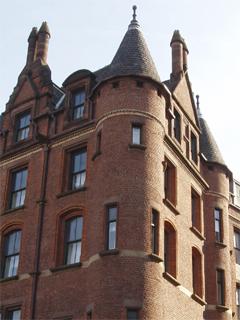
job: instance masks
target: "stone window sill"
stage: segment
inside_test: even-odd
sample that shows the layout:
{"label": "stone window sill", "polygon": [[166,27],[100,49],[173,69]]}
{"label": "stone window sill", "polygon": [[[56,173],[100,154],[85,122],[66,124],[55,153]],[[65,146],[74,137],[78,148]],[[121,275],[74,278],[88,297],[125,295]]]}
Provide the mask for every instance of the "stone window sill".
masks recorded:
{"label": "stone window sill", "polygon": [[225,306],[221,305],[217,305],[216,307],[218,311],[225,312],[229,310],[230,309]]}
{"label": "stone window sill", "polygon": [[164,272],[163,275],[164,278],[173,284],[173,285],[178,286],[180,285],[180,282],[175,278],[167,272]]}
{"label": "stone window sill", "polygon": [[93,161],[99,156],[103,153],[99,150],[100,151],[95,152],[91,159]]}
{"label": "stone window sill", "polygon": [[49,270],[53,273],[66,270],[77,268],[81,268],[82,266],[82,262],[80,262],[76,263],[67,265],[60,266],[53,268],[52,268]]}
{"label": "stone window sill", "polygon": [[141,144],[131,144],[133,143],[129,144],[129,149],[135,149],[145,151],[147,147],[148,146],[145,146]]}
{"label": "stone window sill", "polygon": [[9,277],[0,279],[0,283],[2,283],[0,284],[12,281],[18,280],[18,276],[17,275],[15,276]]}
{"label": "stone window sill", "polygon": [[154,261],[160,263],[158,262],[163,262],[163,260],[159,255],[152,253],[150,255],[149,253],[149,258]]}
{"label": "stone window sill", "polygon": [[168,201],[170,200],[166,198],[164,199],[163,200],[164,204],[168,206],[173,212],[174,214],[179,215],[180,215],[180,213],[175,206],[171,201]]}
{"label": "stone window sill", "polygon": [[192,300],[193,299],[197,302],[201,304],[203,307],[203,305],[207,305],[207,304],[202,298],[195,294],[192,294],[191,298],[192,296]]}
{"label": "stone window sill", "polygon": [[25,209],[27,207],[24,205],[11,209],[6,210],[2,212],[1,211],[1,216],[4,215],[9,214],[15,212],[21,211]]}
{"label": "stone window sill", "polygon": [[219,246],[224,248],[228,246],[227,245],[221,242],[215,241],[215,246]]}
{"label": "stone window sill", "polygon": [[57,197],[55,198],[59,198],[57,199],[68,196],[72,194],[76,194],[74,193],[85,191],[87,188],[84,186],[77,189],[73,190],[70,190],[66,192],[61,193],[55,196]]}
{"label": "stone window sill", "polygon": [[112,255],[114,256],[119,254],[120,252],[120,250],[112,249],[114,250],[106,250],[99,252],[100,257],[108,256],[112,256]]}
{"label": "stone window sill", "polygon": [[206,240],[206,239],[196,227],[190,227],[190,229],[194,234],[200,238],[200,240]]}

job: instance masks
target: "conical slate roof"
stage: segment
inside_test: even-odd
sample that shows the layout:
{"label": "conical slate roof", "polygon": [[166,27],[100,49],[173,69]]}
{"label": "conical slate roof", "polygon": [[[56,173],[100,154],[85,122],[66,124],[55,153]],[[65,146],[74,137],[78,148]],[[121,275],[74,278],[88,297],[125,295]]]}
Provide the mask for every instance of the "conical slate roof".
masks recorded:
{"label": "conical slate roof", "polygon": [[225,165],[225,163],[218,147],[216,141],[215,141],[207,123],[201,116],[199,119],[202,132],[200,136],[200,152],[204,154],[208,161],[215,162]]}
{"label": "conical slate roof", "polygon": [[97,77],[102,78],[97,80],[104,80],[102,79],[118,75],[139,75],[148,77],[159,82],[160,82],[160,79],[153,61],[147,46],[144,38],[140,30],[140,27],[136,18],[136,6],[133,7],[134,10],[133,19],[130,24],[128,30],[125,35],[110,65],[104,68],[104,74],[102,68],[100,76],[100,72],[97,73]]}

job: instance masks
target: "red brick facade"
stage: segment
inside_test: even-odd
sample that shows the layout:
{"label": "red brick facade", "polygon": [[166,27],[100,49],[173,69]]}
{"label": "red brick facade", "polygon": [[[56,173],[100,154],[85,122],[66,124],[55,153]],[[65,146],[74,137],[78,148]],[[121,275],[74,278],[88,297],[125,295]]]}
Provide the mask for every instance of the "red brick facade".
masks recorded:
{"label": "red brick facade", "polygon": [[[62,90],[52,83],[50,70],[46,62],[48,43],[50,34],[47,24],[43,24],[40,30],[30,33],[27,63],[18,79],[18,83],[6,107],[1,137],[1,225],[0,234],[2,263],[1,286],[1,318],[9,318],[12,310],[21,310],[21,319],[91,319],[127,319],[128,310],[135,311],[140,319],[237,319],[236,283],[240,282],[240,266],[235,263],[234,244],[234,230],[240,229],[240,207],[229,203],[229,185],[232,181],[232,174],[224,164],[210,161],[201,155],[199,143],[202,133],[187,72],[186,45],[181,43],[181,38],[173,38],[173,67],[170,86],[144,74],[136,72],[109,76],[98,81],[98,74],[85,70],[79,71],[66,78]],[[66,262],[70,246],[67,250],[68,222],[82,216],[81,253],[79,260],[70,263]],[[74,120],[73,98],[80,92],[85,94],[83,115]],[[9,235],[21,229],[20,252],[11,253]],[[86,151],[86,166],[80,164],[78,178],[83,180],[76,188],[72,187],[75,176],[76,154],[83,158]],[[215,209],[220,211],[221,239],[216,242]],[[140,127],[141,139],[138,144],[132,141],[132,126]],[[13,258],[14,254],[19,256],[17,272],[7,264],[8,259]],[[25,128],[19,121],[30,113],[29,129]],[[217,273],[222,285],[222,302],[219,301]],[[26,187],[23,181],[23,169],[27,169]],[[109,208],[113,208],[117,216],[110,217]],[[27,137],[20,139],[15,135],[24,133]],[[17,174],[21,175],[21,184],[17,185]],[[54,95],[57,91],[60,95],[54,104]],[[157,215],[153,224],[152,212]],[[179,124],[173,119],[178,114]],[[180,134],[175,137],[176,129]]]}

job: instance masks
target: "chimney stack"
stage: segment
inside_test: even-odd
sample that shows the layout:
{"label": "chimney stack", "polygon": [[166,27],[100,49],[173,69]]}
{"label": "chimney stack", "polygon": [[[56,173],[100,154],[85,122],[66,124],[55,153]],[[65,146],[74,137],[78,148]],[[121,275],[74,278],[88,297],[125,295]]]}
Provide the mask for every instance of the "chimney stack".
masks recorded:
{"label": "chimney stack", "polygon": [[179,30],[175,30],[171,41],[170,45],[172,48],[172,67],[171,82],[176,81],[181,79],[183,75],[183,46],[184,42],[180,34]]}
{"label": "chimney stack", "polygon": [[37,41],[38,29],[35,27],[33,27],[28,39],[28,44],[29,42],[28,49],[27,60],[27,64],[28,64],[32,63],[35,59],[36,55],[36,45]]}
{"label": "chimney stack", "polygon": [[185,40],[183,38],[183,70],[186,71],[188,70],[187,56],[189,52],[189,51],[186,44]]}
{"label": "chimney stack", "polygon": [[47,22],[43,22],[41,27],[38,33],[37,51],[36,58],[38,58],[42,59],[45,64],[47,61],[47,57],[48,49],[50,34],[49,28]]}

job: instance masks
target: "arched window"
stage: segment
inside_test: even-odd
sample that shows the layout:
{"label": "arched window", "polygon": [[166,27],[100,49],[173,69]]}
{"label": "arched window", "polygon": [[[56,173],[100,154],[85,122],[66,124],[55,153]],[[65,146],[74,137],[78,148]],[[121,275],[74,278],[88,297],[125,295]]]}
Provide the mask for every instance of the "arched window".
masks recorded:
{"label": "arched window", "polygon": [[202,259],[201,254],[198,250],[197,248],[193,247],[192,250],[192,279],[193,289],[193,293],[197,295],[198,295],[201,299],[203,294],[202,285]]}
{"label": "arched window", "polygon": [[2,267],[2,277],[5,278],[15,276],[17,275],[17,273],[19,261],[20,245],[21,241],[21,230],[15,230],[5,235],[4,240],[3,264]]}
{"label": "arched window", "polygon": [[65,259],[65,264],[71,264],[75,263],[80,262],[81,251],[82,233],[82,228],[83,218],[81,217],[76,217],[66,221],[65,236],[65,253],[64,255]]}
{"label": "arched window", "polygon": [[164,258],[165,272],[169,273],[171,275],[175,278],[176,278],[176,232],[174,228],[170,222],[166,221],[165,220],[164,227]]}

